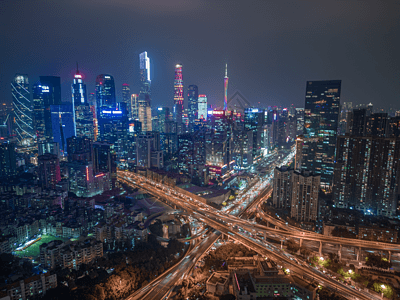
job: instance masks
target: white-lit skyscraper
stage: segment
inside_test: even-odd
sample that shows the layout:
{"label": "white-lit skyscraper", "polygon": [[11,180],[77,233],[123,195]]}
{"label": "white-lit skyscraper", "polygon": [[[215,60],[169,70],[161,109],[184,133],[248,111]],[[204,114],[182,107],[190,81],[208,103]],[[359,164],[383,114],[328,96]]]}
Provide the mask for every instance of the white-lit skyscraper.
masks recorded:
{"label": "white-lit skyscraper", "polygon": [[94,141],[94,131],[93,114],[91,110],[88,102],[86,89],[86,85],[83,81],[83,78],[78,69],[77,70],[73,80],[72,89],[72,99],[74,115],[74,129],[76,137],[87,137]]}
{"label": "white-lit skyscraper", "polygon": [[207,120],[207,96],[203,94],[202,94],[198,96],[198,119],[203,120]]}
{"label": "white-lit skyscraper", "polygon": [[151,94],[150,63],[150,59],[147,55],[146,51],[139,54],[140,64],[140,79],[141,85],[139,97],[138,102],[137,113],[139,121],[142,123],[142,131],[152,131],[151,106]]}

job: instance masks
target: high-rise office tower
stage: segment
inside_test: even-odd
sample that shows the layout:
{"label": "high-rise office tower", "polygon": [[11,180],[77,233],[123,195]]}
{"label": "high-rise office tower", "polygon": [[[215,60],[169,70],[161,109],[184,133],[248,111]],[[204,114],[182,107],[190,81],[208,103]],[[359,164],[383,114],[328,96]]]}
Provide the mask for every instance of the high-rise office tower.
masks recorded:
{"label": "high-rise office tower", "polygon": [[12,93],[13,99],[13,104],[15,128],[16,136],[20,145],[29,145],[33,142],[34,138],[33,119],[33,106],[31,98],[31,94],[29,90],[29,83],[28,76],[24,74],[16,74],[11,84]]}
{"label": "high-rise office tower", "polygon": [[193,132],[193,130],[194,124],[196,119],[198,119],[198,97],[199,99],[198,91],[198,87],[195,85],[189,85],[188,90],[188,114],[190,131]]}
{"label": "high-rise office tower", "polygon": [[375,214],[389,217],[396,216],[397,200],[399,194],[400,174],[400,139],[395,137],[387,138],[376,136],[354,136],[346,135],[338,137],[336,153],[336,159],[333,186],[333,198],[337,207],[361,210],[366,214]]}
{"label": "high-rise office tower", "polygon": [[0,178],[3,178],[15,175],[16,173],[17,166],[16,165],[16,160],[15,143],[9,141],[5,141],[3,140],[0,144]]}
{"label": "high-rise office tower", "polygon": [[294,171],[292,175],[292,184],[291,188],[292,192],[291,201],[291,217],[296,219],[298,221],[307,222],[316,221],[318,217],[318,202],[320,183],[320,175],[316,176],[311,174],[307,171],[304,172]]}
{"label": "high-rise office tower", "polygon": [[91,110],[87,97],[86,84],[84,84],[82,77],[78,68],[73,80],[72,89],[72,98],[74,117],[75,135],[78,137],[87,137],[93,140],[94,138],[94,128],[93,113]]}
{"label": "high-rise office tower", "polygon": [[160,139],[160,134],[157,132],[143,132],[137,136],[137,143],[136,152],[137,150],[136,159],[137,157],[136,164],[139,167],[146,168],[150,168],[152,167],[157,168],[161,168],[163,165],[163,155],[160,149],[161,144]]}
{"label": "high-rise office tower", "polygon": [[38,157],[38,171],[39,179],[42,188],[46,188],[55,189],[57,184],[61,179],[59,160],[58,156],[50,153],[45,154]]}
{"label": "high-rise office tower", "polygon": [[61,105],[61,88],[60,77],[50,76],[40,76],[39,82],[34,85],[33,94],[34,116],[34,127],[37,138],[38,143],[45,141],[52,141],[53,137],[53,133],[51,117],[51,112],[50,105]]}
{"label": "high-rise office tower", "polygon": [[225,70],[224,85],[224,110],[227,110],[227,97],[228,85],[228,81],[229,79],[227,73],[227,63],[226,66]]}
{"label": "high-rise office tower", "polygon": [[183,132],[183,121],[182,117],[184,110],[184,101],[183,84],[182,69],[182,65],[178,63],[175,67],[174,93],[174,108],[173,112],[174,116],[174,120],[177,122],[178,130],[178,134],[184,133]]}
{"label": "high-rise office tower", "polygon": [[122,88],[122,102],[124,102],[128,105],[129,105],[131,93],[130,95],[130,88],[129,84],[125,83],[123,83]]}
{"label": "high-rise office tower", "polygon": [[159,128],[159,132],[162,133],[166,133],[166,124],[169,119],[169,108],[167,107],[158,107],[157,112]]}
{"label": "high-rise office tower", "polygon": [[74,122],[74,118],[73,105],[69,104],[64,104],[60,105],[50,105],[51,119],[51,124],[53,141],[58,143],[60,147],[61,153],[65,155],[67,148],[67,139],[70,137],[75,135]]}
{"label": "high-rise office tower", "polygon": [[139,101],[138,103],[139,95],[137,94],[132,94],[130,100],[130,114],[129,118],[134,120],[140,118],[138,117],[138,113]]}
{"label": "high-rise office tower", "polygon": [[96,81],[96,88],[95,86],[96,96],[97,112],[99,112],[100,111],[102,107],[109,107],[116,104],[115,85],[113,76],[105,74],[102,74],[97,76]]}
{"label": "high-rise office tower", "polygon": [[94,142],[93,145],[93,168],[94,174],[98,174],[103,172],[106,173],[106,172],[110,174],[110,178],[112,183],[112,186],[114,189],[117,178],[117,172],[116,161],[116,154],[114,150],[114,145],[109,143],[101,142]]}
{"label": "high-rise office tower", "polygon": [[126,146],[127,146],[126,142],[128,135],[129,124],[126,109],[126,104],[122,102],[118,102],[114,107],[105,108],[101,109],[99,117],[99,122],[100,140],[103,141],[114,144],[115,148],[118,158],[126,158],[127,150]]}
{"label": "high-rise office tower", "polygon": [[150,63],[150,59],[147,55],[147,52],[143,52],[139,55],[140,63],[140,79],[141,85],[140,92],[138,100],[138,104],[137,111],[139,121],[142,123],[142,131],[152,131],[151,106],[151,90]]}
{"label": "high-rise office tower", "polygon": [[339,108],[340,104],[341,80],[333,80],[331,81],[308,81],[306,89],[304,128],[304,143],[303,150],[302,169],[312,172],[315,175],[321,175],[321,186],[326,189],[330,189],[332,185],[333,172],[335,157],[335,149],[338,125]]}
{"label": "high-rise office tower", "polygon": [[253,147],[252,145],[253,153],[253,162],[261,158],[262,152],[261,150],[262,146],[262,131],[264,123],[264,110],[256,108],[245,108],[244,115],[244,120],[245,130],[250,130],[253,134]]}
{"label": "high-rise office tower", "polygon": [[207,130],[205,139],[206,153],[206,163],[209,167],[211,177],[224,180],[228,179],[235,165],[235,162],[233,158],[233,139],[231,121],[232,121],[231,114],[223,110],[209,110],[208,125],[209,130]]}
{"label": "high-rise office tower", "polygon": [[198,110],[197,116],[198,114],[198,119],[203,120],[207,120],[207,115],[208,111],[207,104],[207,96],[203,94],[202,94],[198,96],[198,105],[197,112]]}

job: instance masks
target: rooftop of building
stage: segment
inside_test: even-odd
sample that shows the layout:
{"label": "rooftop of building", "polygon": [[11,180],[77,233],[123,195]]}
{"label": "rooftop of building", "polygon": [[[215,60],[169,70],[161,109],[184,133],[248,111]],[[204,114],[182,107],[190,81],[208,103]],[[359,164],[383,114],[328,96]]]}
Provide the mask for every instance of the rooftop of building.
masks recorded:
{"label": "rooftop of building", "polygon": [[214,284],[225,284],[226,282],[229,278],[229,274],[228,273],[224,273],[216,272],[212,274],[207,281],[207,283]]}

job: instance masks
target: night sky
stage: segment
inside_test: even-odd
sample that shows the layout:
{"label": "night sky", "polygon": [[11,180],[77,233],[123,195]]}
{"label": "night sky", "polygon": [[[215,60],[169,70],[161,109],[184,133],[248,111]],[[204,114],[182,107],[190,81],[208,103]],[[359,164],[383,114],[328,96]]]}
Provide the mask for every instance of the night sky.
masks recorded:
{"label": "night sky", "polygon": [[198,84],[200,94],[208,94],[209,103],[222,106],[224,67],[228,62],[229,88],[228,97],[238,90],[255,106],[275,105],[304,107],[306,80],[342,79],[342,102],[364,103],[373,102],[375,106],[400,108],[400,1],[310,0],[285,1],[187,0],[4,0],[0,2],[0,39],[1,43],[0,102],[11,102],[10,83],[15,73],[28,74],[31,85],[38,80],[40,75],[61,76],[63,101],[71,101],[71,83],[77,61],[86,81],[89,92],[94,92],[95,76],[106,73],[113,75],[116,83],[117,101],[121,100],[122,83],[130,83],[132,92],[139,92],[139,52],[147,51],[152,63],[152,106],[173,106],[174,65],[182,62],[185,93],[189,84]]}

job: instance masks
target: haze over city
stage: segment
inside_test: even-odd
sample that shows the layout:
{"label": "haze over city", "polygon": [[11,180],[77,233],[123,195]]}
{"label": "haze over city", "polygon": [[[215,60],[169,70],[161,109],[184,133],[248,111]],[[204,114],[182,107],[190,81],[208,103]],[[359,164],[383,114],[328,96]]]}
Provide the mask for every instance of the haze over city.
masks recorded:
{"label": "haze over city", "polygon": [[[399,23],[400,9],[397,1],[230,1],[172,0],[131,1],[127,0],[109,1],[99,0],[46,2],[46,1],[2,1],[0,31],[3,46],[1,50],[0,101],[12,101],[8,91],[9,81],[16,72],[30,75],[33,84],[40,75],[61,76],[63,101],[70,101],[71,97],[69,85],[77,60],[88,87],[88,92],[93,92],[96,75],[105,73],[113,75],[117,86],[127,83],[131,85],[132,91],[138,93],[139,87],[137,54],[147,50],[152,60],[152,99],[155,106],[172,105],[174,64],[183,63],[185,84],[198,84],[200,93],[208,95],[210,104],[222,105],[224,66],[228,63],[230,82],[230,95],[238,89],[255,107],[259,102],[263,105],[302,106],[306,80],[342,79],[343,85],[342,100],[357,103],[367,103],[377,101],[384,109],[395,104],[400,93]],[[117,97],[121,100],[121,91],[117,89]]]}

